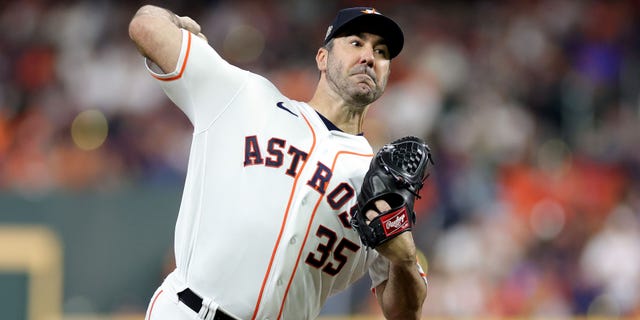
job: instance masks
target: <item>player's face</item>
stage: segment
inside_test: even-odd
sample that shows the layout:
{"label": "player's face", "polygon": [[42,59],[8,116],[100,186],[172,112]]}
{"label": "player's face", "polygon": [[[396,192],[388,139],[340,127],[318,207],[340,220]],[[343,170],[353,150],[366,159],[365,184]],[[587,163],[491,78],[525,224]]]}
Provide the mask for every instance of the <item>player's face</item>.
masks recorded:
{"label": "player's face", "polygon": [[368,33],[361,33],[356,35],[335,38],[334,43],[327,54],[326,77],[330,86],[348,103],[355,106],[366,106],[379,98],[385,89],[390,71],[389,51],[380,36]]}

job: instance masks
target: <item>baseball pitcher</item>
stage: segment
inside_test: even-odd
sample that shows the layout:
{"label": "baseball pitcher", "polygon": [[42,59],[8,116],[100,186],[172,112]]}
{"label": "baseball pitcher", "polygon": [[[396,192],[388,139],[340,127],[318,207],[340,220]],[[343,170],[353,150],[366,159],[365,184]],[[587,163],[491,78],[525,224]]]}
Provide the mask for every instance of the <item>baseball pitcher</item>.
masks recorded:
{"label": "baseball pitcher", "polygon": [[315,57],[320,76],[314,96],[307,103],[286,98],[268,79],[230,64],[210,45],[195,21],[159,7],[148,5],[141,7],[130,22],[129,33],[145,60],[149,72],[176,106],[182,110],[193,126],[193,135],[184,190],[174,235],[176,267],[152,296],[145,319],[315,319],[328,297],[343,290],[367,273],[373,290],[386,317],[390,319],[418,319],[427,290],[426,276],[417,261],[411,229],[415,221],[413,202],[423,184],[426,169],[430,162],[430,150],[422,140],[411,136],[390,143],[375,154],[362,133],[362,121],[368,106],[383,94],[389,76],[391,60],[399,54],[403,46],[403,33],[395,22],[372,8],[349,8],[339,11],[331,24]]}

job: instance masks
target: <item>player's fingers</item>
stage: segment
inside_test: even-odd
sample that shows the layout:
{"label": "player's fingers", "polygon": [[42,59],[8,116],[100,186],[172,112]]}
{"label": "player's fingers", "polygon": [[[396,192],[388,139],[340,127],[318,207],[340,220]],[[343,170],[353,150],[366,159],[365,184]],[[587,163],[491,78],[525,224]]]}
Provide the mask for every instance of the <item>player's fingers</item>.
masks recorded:
{"label": "player's fingers", "polygon": [[178,17],[180,21],[180,26],[185,29],[197,35],[201,33],[201,28],[199,24],[194,20],[191,18],[187,16],[182,16]]}
{"label": "player's fingers", "polygon": [[[384,212],[390,210],[391,210],[391,208],[387,202],[383,200],[378,200],[374,203],[379,212]],[[368,220],[372,220],[373,219],[379,215],[379,213],[373,210],[368,210],[365,214]]]}
{"label": "player's fingers", "polygon": [[386,211],[391,210],[391,208],[389,204],[386,201],[382,200],[377,200],[375,203],[376,206],[379,211],[382,212]]}
{"label": "player's fingers", "polygon": [[366,212],[365,215],[367,219],[367,224],[369,224],[369,221],[373,220],[378,214],[378,213],[373,210],[370,210]]}

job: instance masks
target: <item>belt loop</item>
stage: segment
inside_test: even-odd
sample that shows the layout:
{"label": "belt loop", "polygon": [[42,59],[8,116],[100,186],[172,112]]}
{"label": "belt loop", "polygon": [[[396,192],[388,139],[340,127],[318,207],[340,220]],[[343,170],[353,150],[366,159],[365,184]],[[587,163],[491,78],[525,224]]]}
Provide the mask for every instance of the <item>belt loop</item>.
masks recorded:
{"label": "belt loop", "polygon": [[204,320],[214,320],[215,315],[219,306],[217,303],[210,298],[203,298],[202,307],[199,313],[199,317]]}

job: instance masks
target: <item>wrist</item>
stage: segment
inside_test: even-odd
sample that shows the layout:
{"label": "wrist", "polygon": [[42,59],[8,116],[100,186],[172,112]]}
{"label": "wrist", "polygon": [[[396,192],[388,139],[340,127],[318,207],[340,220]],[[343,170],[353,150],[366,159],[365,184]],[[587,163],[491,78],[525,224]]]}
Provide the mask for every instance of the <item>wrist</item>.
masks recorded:
{"label": "wrist", "polygon": [[403,268],[415,268],[415,267],[417,263],[417,259],[414,255],[414,257],[397,257],[393,259],[389,259],[390,263],[392,267]]}
{"label": "wrist", "polygon": [[391,263],[399,265],[408,264],[415,264],[417,261],[417,254],[415,244],[414,244],[411,232],[405,232],[395,238],[390,240],[376,248],[377,251],[391,262]]}

